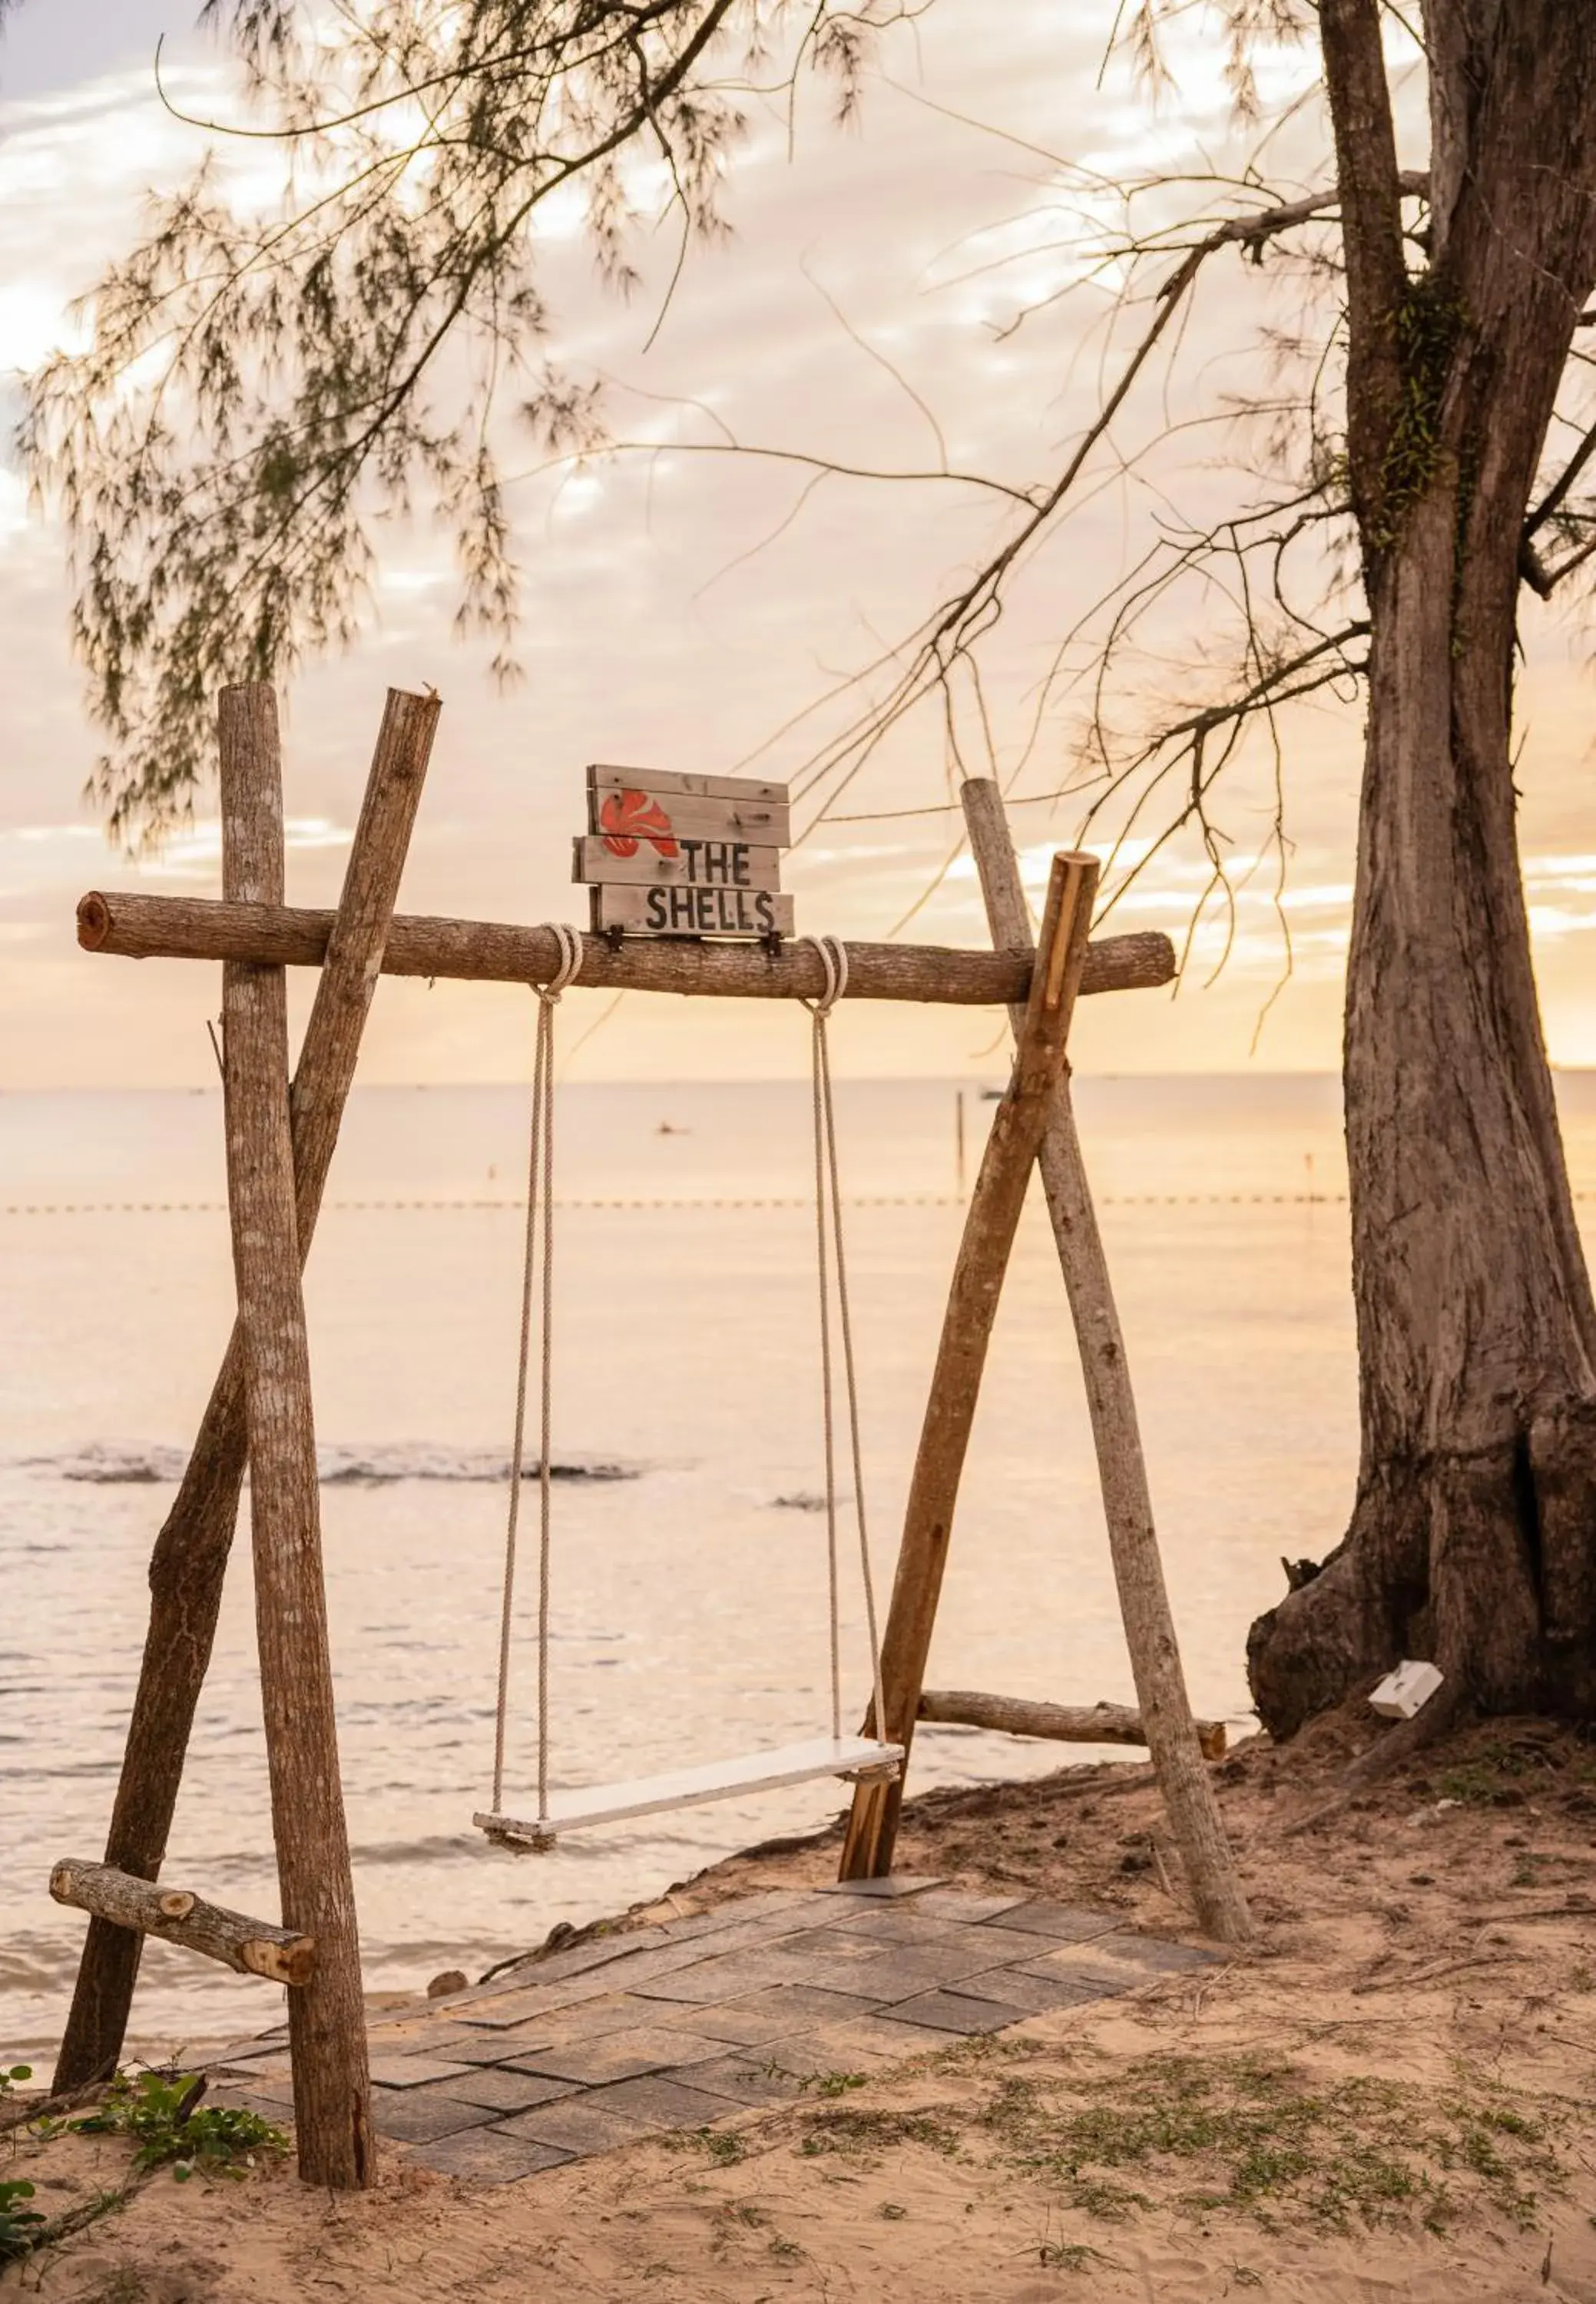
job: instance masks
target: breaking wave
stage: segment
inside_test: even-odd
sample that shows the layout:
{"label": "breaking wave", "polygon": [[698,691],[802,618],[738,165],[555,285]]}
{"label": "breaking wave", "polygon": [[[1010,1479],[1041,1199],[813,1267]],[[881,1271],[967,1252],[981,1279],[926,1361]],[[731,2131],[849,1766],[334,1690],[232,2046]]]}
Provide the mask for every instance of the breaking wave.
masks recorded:
{"label": "breaking wave", "polygon": [[[398,1443],[361,1447],[329,1444],[318,1449],[318,1478],[324,1486],[370,1487],[409,1481],[476,1483],[503,1482],[509,1477],[509,1455],[501,1450],[457,1448],[426,1443]],[[98,1443],[53,1455],[16,1459],[30,1470],[51,1472],[62,1479],[103,1485],[173,1485],[181,1479],[188,1460],[187,1451],[174,1445]],[[551,1479],[607,1481],[636,1478],[643,1468],[607,1458],[566,1458],[550,1463]],[[534,1461],[523,1466],[523,1478],[536,1478],[539,1468]]]}

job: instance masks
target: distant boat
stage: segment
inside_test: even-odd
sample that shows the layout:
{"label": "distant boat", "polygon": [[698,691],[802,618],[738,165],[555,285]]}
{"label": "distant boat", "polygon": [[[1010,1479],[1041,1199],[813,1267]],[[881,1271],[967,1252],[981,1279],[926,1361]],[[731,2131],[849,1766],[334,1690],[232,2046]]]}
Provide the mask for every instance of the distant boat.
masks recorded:
{"label": "distant boat", "polygon": [[685,1135],[692,1131],[676,1126],[667,1121],[661,1121],[657,1127],[656,1133],[662,1136]]}

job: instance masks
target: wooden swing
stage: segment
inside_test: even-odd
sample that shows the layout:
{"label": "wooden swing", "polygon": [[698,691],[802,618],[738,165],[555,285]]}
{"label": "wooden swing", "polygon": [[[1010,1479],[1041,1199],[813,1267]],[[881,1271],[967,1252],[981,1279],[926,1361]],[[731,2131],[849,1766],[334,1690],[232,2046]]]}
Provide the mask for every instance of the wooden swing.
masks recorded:
{"label": "wooden swing", "polygon": [[[872,1718],[885,1716],[879,1640],[865,1509],[857,1381],[847,1283],[828,1032],[829,1014],[848,987],[846,948],[831,937],[805,938],[819,955],[825,976],[820,995],[803,1001],[811,1017],[811,1084],[826,1511],[830,1679],[830,1734],[686,1768],[557,1794],[550,1792],[549,1664],[552,1510],[551,1480],[553,1343],[554,1030],[557,1002],[581,966],[583,944],[576,930],[556,924],[561,961],[548,982],[533,986],[538,1000],[515,1416],[509,1478],[491,1807],[471,1819],[493,1844],[518,1853],[550,1852],[561,1834],[833,1777],[887,1783],[900,1775],[905,1748],[871,1734],[844,1735],[842,1720],[838,1514],[829,1279],[835,1275],[850,1439],[860,1569],[871,1668]],[[531,1821],[506,1813],[504,1800],[518,1530],[535,1300],[540,1343],[537,1651],[537,1812]]]}
{"label": "wooden swing", "polygon": [[[1143,1728],[1200,1920],[1229,1942],[1245,1941],[1248,1914],[1203,1769],[1166,1597],[1124,1351],[1068,1099],[1066,1044],[1075,995],[1167,984],[1176,970],[1168,938],[1148,933],[1086,943],[1098,863],[1090,856],[1055,856],[1036,950],[997,785],[972,780],[961,793],[996,950],[793,940],[788,897],[775,932],[757,942],[665,941],[395,913],[397,886],[437,720],[437,699],[390,693],[336,912],[285,903],[281,763],[272,691],[260,684],[225,690],[219,702],[222,901],[90,891],[78,905],[79,943],[91,953],[222,961],[225,1124],[238,1316],[185,1476],[154,1549],[149,1624],[103,1864],[63,1859],[51,1889],[91,1917],[54,2086],[76,2089],[113,2071],[123,2048],[143,1938],[151,1933],[235,1968],[281,1973],[287,1994],[300,2174],[341,2188],[370,2182],[374,2165],[359,1952],[321,1558],[314,1422],[301,1272],[312,1238],[370,997],[379,974],[804,1002],[815,1018],[819,1231],[837,1210],[824,1019],[837,997],[1010,1008],[1016,1051],[964,1216],[879,1648],[871,1619],[873,1700],[861,1736],[844,1738],[834,1673],[833,1736],[660,1777],[550,1799],[542,1764],[535,1818],[520,1824],[496,1806],[478,1824],[535,1843],[565,1830],[839,1773],[857,1779],[839,1874],[855,1880],[888,1873],[962,1471],[998,1303],[1032,1167],[1040,1166],[1088,1381],[1108,1533]],[[283,1919],[279,1927],[157,1886],[214,1635],[247,1457],[267,1751]],[[316,1000],[291,1080],[284,972],[291,964],[319,970]],[[594,927],[623,929],[653,890],[610,889]],[[542,1125],[534,1151],[546,1238],[549,1135]],[[548,1014],[536,1113],[549,1108],[551,1004]],[[548,1526],[548,1399],[544,1392],[540,1490]],[[702,790],[709,780],[676,777],[675,793]],[[853,1373],[845,1305],[844,1372]]]}

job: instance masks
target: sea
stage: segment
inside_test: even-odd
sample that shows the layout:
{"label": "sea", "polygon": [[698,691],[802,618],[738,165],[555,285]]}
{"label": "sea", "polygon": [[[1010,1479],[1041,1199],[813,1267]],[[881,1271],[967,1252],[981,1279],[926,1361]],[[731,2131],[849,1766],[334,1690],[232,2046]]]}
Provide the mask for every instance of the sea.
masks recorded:
{"label": "sea", "polygon": [[[557,1120],[550,1766],[556,1786],[597,1786],[828,1733],[831,1720],[810,1090],[798,1082],[563,1087]],[[547,1936],[658,1895],[740,1846],[824,1825],[844,1796],[830,1780],[566,1836],[552,1855],[516,1858],[489,1847],[471,1823],[489,1792],[524,1216],[527,1096],[515,1088],[363,1088],[352,1097],[307,1279],[340,1743],[367,1988],[417,1991],[447,1968],[476,1977]],[[218,1090],[0,1095],[0,2064],[47,2054],[63,2023],[84,1923],[47,1893],[54,1859],[100,1855],[147,1620],[146,1566],[227,1338],[233,1304]],[[1195,1708],[1246,1727],[1245,1629],[1283,1591],[1282,1557],[1321,1556],[1343,1530],[1356,1468],[1356,1391],[1338,1085],[1327,1076],[1080,1078],[1075,1098],[1136,1385],[1164,1559]],[[930,1684],[1079,1703],[1132,1699],[1075,1348],[1052,1241],[1034,1187],[998,1317],[938,1614]],[[993,1105],[975,1084],[845,1080],[836,1086],[848,1268],[860,1373],[866,1518],[878,1585],[886,1592],[964,1203]],[[169,1883],[266,1918],[276,1913],[246,1525],[237,1546],[165,1872]],[[282,2013],[279,1990],[152,1943],[140,1978],[132,2039],[149,2056],[269,2026]],[[929,1725],[915,1739],[912,1784],[967,1784],[1045,1772],[1083,1751]],[[536,1489],[524,1489],[505,1805],[526,1808],[535,1782]],[[1582,1221],[1596,1247],[1596,1074],[1561,1073],[1558,1087]],[[870,1683],[860,1579],[845,1520],[843,1631],[846,1723],[861,1713]]]}

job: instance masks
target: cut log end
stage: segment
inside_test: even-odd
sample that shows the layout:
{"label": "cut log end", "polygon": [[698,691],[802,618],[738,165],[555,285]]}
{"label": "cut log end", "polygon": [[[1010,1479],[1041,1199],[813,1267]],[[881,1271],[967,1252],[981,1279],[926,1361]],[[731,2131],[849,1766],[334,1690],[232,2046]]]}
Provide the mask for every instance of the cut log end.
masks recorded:
{"label": "cut log end", "polygon": [[315,1940],[308,1936],[297,1936],[288,1943],[262,1938],[245,1941],[240,1947],[241,1967],[248,1972],[287,1986],[301,1987],[310,1983],[315,1963]]}
{"label": "cut log end", "polygon": [[50,1892],[55,1902],[84,1910],[113,1925],[164,1939],[215,1960],[238,1972],[254,1974],[284,1986],[303,1986],[310,1980],[316,1964],[314,1938],[209,1903],[191,1891],[160,1890],[155,1884],[106,1865],[79,1859],[62,1859],[51,1869]]}
{"label": "cut log end", "polygon": [[77,908],[77,935],[80,946],[89,952],[102,949],[112,930],[112,909],[102,894],[91,891],[80,899]]}

